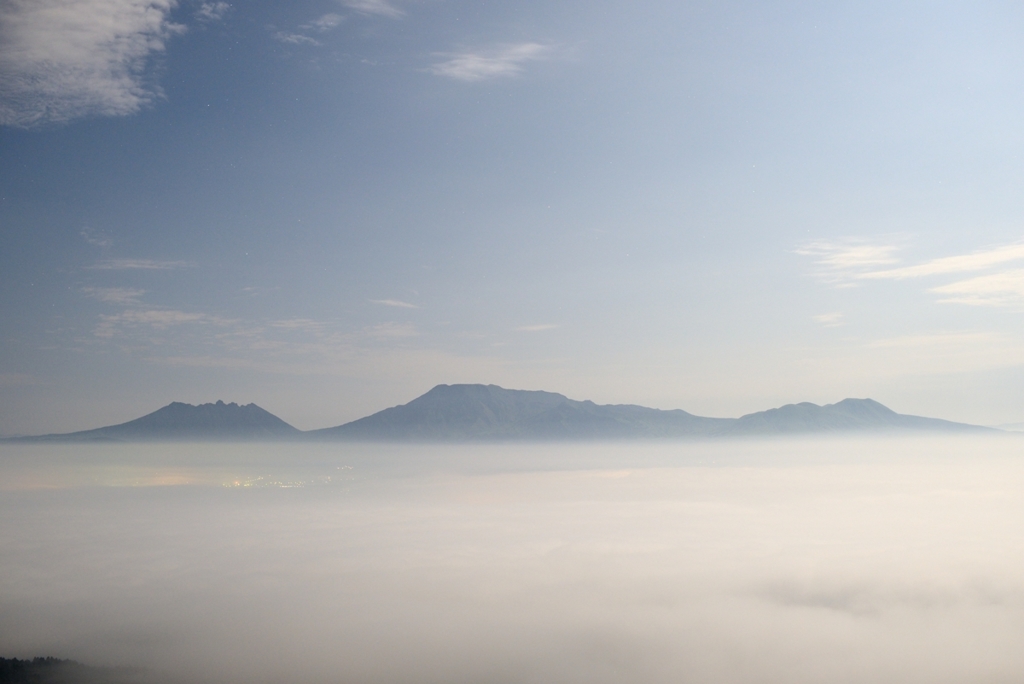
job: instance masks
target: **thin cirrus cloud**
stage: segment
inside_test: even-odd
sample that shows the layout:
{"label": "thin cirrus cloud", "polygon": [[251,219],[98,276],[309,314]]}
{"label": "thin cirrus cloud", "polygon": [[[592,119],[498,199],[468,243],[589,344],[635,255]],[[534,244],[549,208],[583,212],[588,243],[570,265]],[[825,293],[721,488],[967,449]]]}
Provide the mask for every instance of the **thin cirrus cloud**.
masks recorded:
{"label": "thin cirrus cloud", "polygon": [[941,303],[953,303],[980,306],[1009,306],[1024,303],[1024,269],[1013,269],[1007,271],[971,278],[932,288],[931,292],[939,294]]}
{"label": "thin cirrus cloud", "polygon": [[302,34],[289,32],[280,31],[273,34],[273,37],[280,42],[296,45],[304,45],[319,46],[320,42],[313,38]]}
{"label": "thin cirrus cloud", "polygon": [[228,326],[237,322],[204,313],[185,312],[178,310],[158,309],[156,310],[128,310],[118,314],[100,316],[100,322],[94,331],[95,337],[106,338],[111,338],[133,328],[141,327],[162,330],[175,326],[190,324]]}
{"label": "thin cirrus cloud", "polygon": [[532,325],[520,326],[515,331],[524,332],[537,332],[555,329],[555,328],[560,327],[556,324],[536,324]]}
{"label": "thin cirrus cloud", "polygon": [[305,30],[315,30],[321,32],[326,32],[332,30],[340,25],[344,20],[344,16],[334,13],[327,13],[315,20],[299,27]]}
{"label": "thin cirrus cloud", "polygon": [[98,262],[88,268],[95,270],[170,270],[193,267],[192,263],[184,261],[166,261],[143,259],[110,259]]}
{"label": "thin cirrus cloud", "polygon": [[439,55],[447,58],[430,66],[427,70],[435,75],[466,82],[477,82],[496,78],[513,77],[522,73],[525,63],[546,59],[551,55],[551,47],[532,42],[501,46],[489,49],[456,53],[446,53]]}
{"label": "thin cirrus cloud", "polygon": [[385,0],[340,0],[340,4],[350,9],[362,14],[384,16],[394,18],[398,18],[404,15],[404,12]]}
{"label": "thin cirrus cloud", "polygon": [[[0,125],[24,128],[63,123],[86,116],[122,116],[136,113],[159,97],[160,90],[147,75],[147,66],[154,55],[163,51],[168,40],[185,29],[170,20],[170,13],[176,4],[176,0],[9,0],[0,4]],[[219,3],[208,3],[211,16],[219,11]]]}
{"label": "thin cirrus cloud", "polygon": [[844,315],[840,312],[829,312],[831,313],[822,314],[813,316],[813,319],[818,323],[825,327],[837,327],[843,325],[843,321]]}
{"label": "thin cirrus cloud", "polygon": [[124,305],[131,305],[138,304],[142,295],[145,294],[145,290],[132,288],[104,287],[84,287],[81,291],[87,296],[105,303]]}
{"label": "thin cirrus cloud", "polygon": [[418,309],[418,306],[404,301],[393,299],[383,299],[381,300],[369,300],[373,303],[386,306],[400,308]]}
{"label": "thin cirrus cloud", "polygon": [[1024,243],[1016,243],[978,252],[936,259],[918,265],[865,273],[860,277],[868,279],[901,279],[944,274],[977,271],[1013,261],[1024,260]]}
{"label": "thin cirrus cloud", "polygon": [[939,303],[997,307],[1011,306],[1024,304],[1024,270],[1017,268],[1000,268],[1016,262],[1024,261],[1024,242],[1011,243],[969,253],[933,259],[919,264],[897,266],[899,259],[895,256],[900,245],[849,241],[837,243],[816,242],[801,247],[796,253],[814,258],[818,277],[838,287],[852,287],[867,281],[898,281],[925,278],[938,278],[981,271],[992,272],[931,287],[927,291],[939,295]]}

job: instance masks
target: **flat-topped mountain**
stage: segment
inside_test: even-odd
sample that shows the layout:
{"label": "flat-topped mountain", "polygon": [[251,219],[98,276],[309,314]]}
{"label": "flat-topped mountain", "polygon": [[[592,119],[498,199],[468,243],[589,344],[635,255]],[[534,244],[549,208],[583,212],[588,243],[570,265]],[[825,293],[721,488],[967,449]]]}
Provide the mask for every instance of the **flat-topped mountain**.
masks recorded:
{"label": "flat-topped mountain", "polygon": [[870,399],[849,399],[823,407],[809,403],[794,404],[733,419],[700,417],[681,410],[661,410],[632,405],[599,405],[589,401],[574,401],[560,394],[540,391],[509,390],[493,385],[439,385],[417,399],[340,426],[306,433],[321,439],[397,441],[520,440],[716,437],[855,431],[937,430],[942,431],[988,430],[980,427],[940,420],[899,414]]}
{"label": "flat-topped mountain", "polygon": [[79,432],[30,438],[34,440],[59,441],[136,441],[159,440],[256,440],[289,438],[301,435],[301,431],[254,404],[242,405],[218,401],[197,406],[180,402],[174,402],[156,411],[126,423]]}

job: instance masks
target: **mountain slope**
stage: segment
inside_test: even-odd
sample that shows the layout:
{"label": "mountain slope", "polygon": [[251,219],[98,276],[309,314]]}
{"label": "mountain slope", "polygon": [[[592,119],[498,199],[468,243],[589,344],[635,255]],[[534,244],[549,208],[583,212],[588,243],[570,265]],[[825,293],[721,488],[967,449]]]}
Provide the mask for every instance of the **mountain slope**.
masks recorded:
{"label": "mountain slope", "polygon": [[306,433],[315,438],[376,441],[419,441],[668,438],[734,436],[860,431],[938,430],[942,431],[987,430],[983,428],[939,420],[898,414],[871,399],[848,399],[824,407],[809,403],[794,404],[733,419],[699,417],[680,410],[667,411],[631,405],[597,405],[592,402],[571,400],[560,394],[538,391],[509,390],[493,385],[439,385],[411,402],[387,409],[347,424]]}
{"label": "mountain slope", "polygon": [[159,440],[246,440],[277,439],[301,436],[302,432],[255,404],[241,405],[219,401],[198,406],[180,402],[174,402],[154,412],[125,423],[85,431],[29,438],[33,441],[136,441]]}
{"label": "mountain slope", "polygon": [[742,416],[729,425],[726,433],[734,435],[750,435],[809,433],[821,432],[923,430],[930,431],[988,431],[988,428],[923,417],[899,414],[872,399],[854,399],[848,398],[837,403],[821,406],[807,402],[787,405],[777,408]]}
{"label": "mountain slope", "polygon": [[698,417],[681,410],[665,411],[631,405],[598,405],[588,401],[574,401],[560,394],[540,391],[509,390],[493,385],[438,385],[422,396],[406,404],[390,408],[341,426],[313,431],[309,434],[318,438],[419,440],[500,439],[592,439],[713,434],[723,421],[719,419]]}

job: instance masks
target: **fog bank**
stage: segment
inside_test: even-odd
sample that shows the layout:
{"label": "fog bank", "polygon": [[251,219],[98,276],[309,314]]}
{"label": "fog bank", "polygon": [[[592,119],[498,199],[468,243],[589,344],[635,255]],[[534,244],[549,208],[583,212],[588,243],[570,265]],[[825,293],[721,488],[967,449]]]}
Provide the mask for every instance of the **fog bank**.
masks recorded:
{"label": "fog bank", "polygon": [[1024,675],[1024,542],[1024,440],[974,437],[953,439],[806,440],[701,444],[418,447],[185,445],[0,447],[0,657],[51,655],[97,665],[142,667],[158,682],[866,682],[1019,681]]}

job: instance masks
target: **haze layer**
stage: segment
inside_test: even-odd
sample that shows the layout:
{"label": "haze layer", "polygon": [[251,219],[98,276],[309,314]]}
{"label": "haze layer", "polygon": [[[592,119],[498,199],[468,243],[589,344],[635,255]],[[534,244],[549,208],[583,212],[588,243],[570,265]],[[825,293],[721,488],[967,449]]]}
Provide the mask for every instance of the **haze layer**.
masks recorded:
{"label": "haze layer", "polygon": [[744,442],[703,444],[446,447],[322,445],[0,446],[0,641],[12,656],[55,655],[94,664],[142,666],[158,681],[265,682],[761,682],[895,682],[1018,681],[1024,674],[1024,582],[1020,577],[1024,531],[1024,467],[1014,438],[962,438]]}

